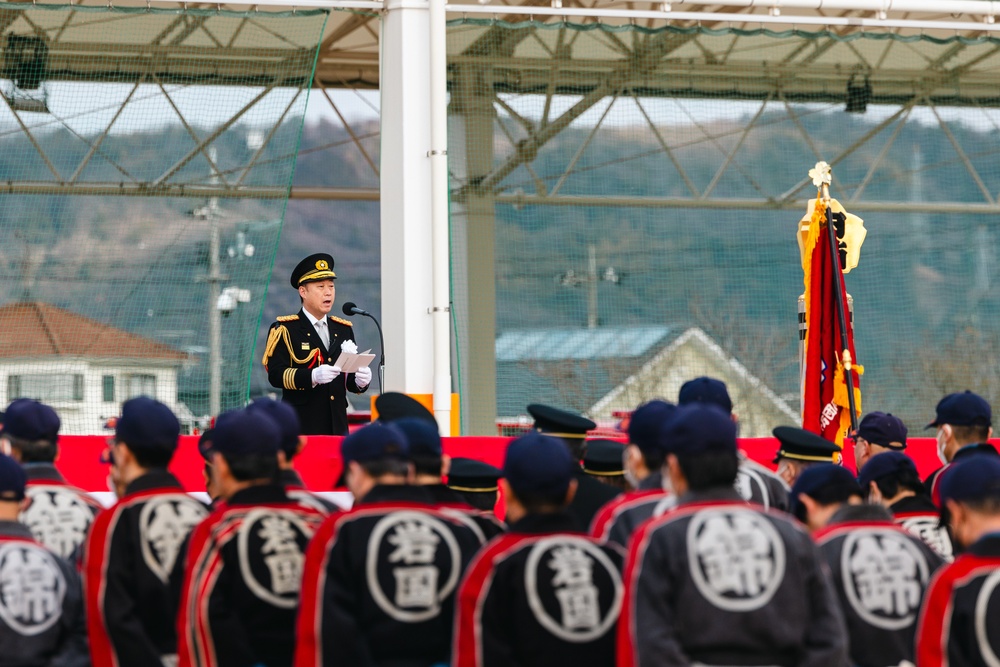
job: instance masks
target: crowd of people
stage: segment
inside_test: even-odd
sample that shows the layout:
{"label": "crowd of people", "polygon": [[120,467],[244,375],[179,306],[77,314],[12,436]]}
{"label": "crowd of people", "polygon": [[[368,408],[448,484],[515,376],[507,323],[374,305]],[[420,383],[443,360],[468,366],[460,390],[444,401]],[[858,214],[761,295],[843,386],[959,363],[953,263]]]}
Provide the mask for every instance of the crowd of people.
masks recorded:
{"label": "crowd of people", "polygon": [[676,403],[656,399],[638,407],[623,426],[628,443],[599,446],[585,436],[596,425],[581,415],[533,404],[534,429],[508,443],[502,468],[446,457],[433,415],[411,398],[390,392],[377,398],[378,420],[342,439],[342,479],[355,502],[346,510],[305,489],[292,464],[304,441],[295,409],[267,398],[221,415],[200,441],[209,506],[190,495],[167,469],[179,442],[179,422],[166,406],[145,396],[125,402],[104,456],[118,501],[106,509],[64,480],[57,469],[59,418],[51,406],[21,398],[7,407],[0,438],[0,666],[404,667],[659,666],[994,667],[1000,663],[1000,458],[991,444],[991,408],[970,391],[942,398],[932,422],[943,466],[923,481],[906,453],[907,428],[892,414],[867,413],[852,435],[857,475],[840,464],[841,448],[801,428],[778,427],[777,472],[750,460],[737,446],[738,420],[723,382],[701,377],[684,384]]}

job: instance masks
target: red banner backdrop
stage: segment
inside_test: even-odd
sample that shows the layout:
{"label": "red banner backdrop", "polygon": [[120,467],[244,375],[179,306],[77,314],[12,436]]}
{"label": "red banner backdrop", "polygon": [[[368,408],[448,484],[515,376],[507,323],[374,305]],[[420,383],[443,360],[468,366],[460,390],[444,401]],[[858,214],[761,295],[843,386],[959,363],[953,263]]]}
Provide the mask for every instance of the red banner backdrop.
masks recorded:
{"label": "red banner backdrop", "polygon": [[[60,451],[57,465],[69,482],[85,490],[95,492],[108,491],[108,466],[100,462],[101,453],[107,446],[106,436],[62,436],[60,440]],[[342,466],[339,447],[341,438],[314,436],[309,438],[303,451],[294,462],[308,488],[318,491],[331,490],[339,476]],[[498,467],[502,465],[505,450],[510,437],[454,437],[444,439],[444,450],[450,456],[480,459]],[[197,436],[183,436],[171,467],[188,491],[204,491],[203,460],[197,451]],[[909,438],[906,452],[913,458],[923,478],[939,466],[934,438]],[[774,438],[746,438],[740,440],[740,447],[752,458],[773,469],[772,460],[778,447]],[[845,465],[854,469],[853,451],[849,446],[845,451]],[[1000,444],[1000,440],[993,440],[994,447]]]}

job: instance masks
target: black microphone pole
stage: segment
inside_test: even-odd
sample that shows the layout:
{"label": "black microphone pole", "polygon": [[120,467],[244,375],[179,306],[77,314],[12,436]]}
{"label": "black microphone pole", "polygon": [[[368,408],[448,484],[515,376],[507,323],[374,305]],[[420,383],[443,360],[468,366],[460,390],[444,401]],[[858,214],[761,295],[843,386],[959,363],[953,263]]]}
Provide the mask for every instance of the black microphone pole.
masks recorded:
{"label": "black microphone pole", "polygon": [[384,341],[383,332],[379,322],[370,312],[360,309],[354,302],[346,302],[342,308],[342,312],[346,315],[360,315],[368,317],[375,323],[379,334],[380,344],[380,358],[378,371],[379,379],[379,394],[383,393],[384,373],[385,364],[384,349]]}

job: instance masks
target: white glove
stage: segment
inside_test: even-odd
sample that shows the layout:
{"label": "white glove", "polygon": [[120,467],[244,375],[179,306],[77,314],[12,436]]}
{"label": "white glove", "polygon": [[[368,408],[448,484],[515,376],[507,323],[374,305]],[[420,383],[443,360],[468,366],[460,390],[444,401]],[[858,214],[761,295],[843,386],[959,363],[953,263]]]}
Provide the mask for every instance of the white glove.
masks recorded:
{"label": "white glove", "polygon": [[322,364],[312,370],[311,376],[312,382],[314,386],[322,384],[326,384],[330,382],[340,375],[341,370],[340,367]]}
{"label": "white glove", "polygon": [[372,371],[369,367],[365,366],[358,369],[355,374],[355,381],[358,388],[363,389],[370,384],[372,377]]}

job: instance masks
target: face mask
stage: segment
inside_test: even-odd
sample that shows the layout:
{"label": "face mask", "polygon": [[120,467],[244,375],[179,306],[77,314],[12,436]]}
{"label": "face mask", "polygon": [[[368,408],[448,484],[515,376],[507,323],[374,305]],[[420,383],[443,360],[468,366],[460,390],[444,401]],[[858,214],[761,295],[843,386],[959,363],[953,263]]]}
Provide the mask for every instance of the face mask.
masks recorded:
{"label": "face mask", "polygon": [[945,455],[946,441],[944,434],[943,428],[939,428],[936,435],[937,445],[937,451],[940,462],[945,466],[948,462],[948,461]]}

